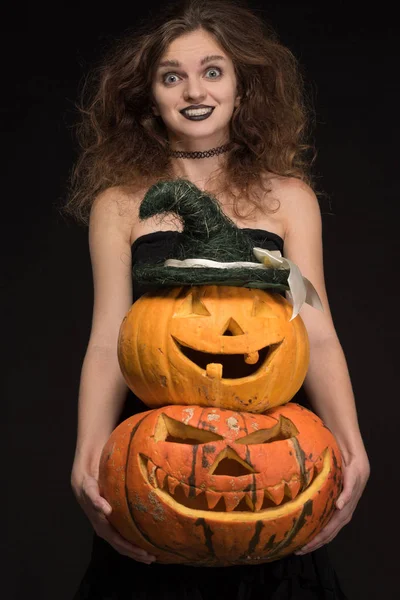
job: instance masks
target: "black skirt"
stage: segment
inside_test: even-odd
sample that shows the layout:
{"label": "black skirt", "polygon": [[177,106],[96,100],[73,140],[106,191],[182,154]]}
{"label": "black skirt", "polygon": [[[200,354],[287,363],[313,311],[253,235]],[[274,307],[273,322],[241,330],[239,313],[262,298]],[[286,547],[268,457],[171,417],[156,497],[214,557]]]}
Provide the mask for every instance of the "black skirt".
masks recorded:
{"label": "black skirt", "polygon": [[178,565],[165,565],[154,563],[147,565],[121,555],[102,539],[95,535],[92,557],[89,567],[73,600],[215,600],[222,596],[231,600],[348,600],[341,588],[334,570],[330,562],[326,546],[302,556],[291,555],[274,562],[257,565],[222,567],[198,567]]}

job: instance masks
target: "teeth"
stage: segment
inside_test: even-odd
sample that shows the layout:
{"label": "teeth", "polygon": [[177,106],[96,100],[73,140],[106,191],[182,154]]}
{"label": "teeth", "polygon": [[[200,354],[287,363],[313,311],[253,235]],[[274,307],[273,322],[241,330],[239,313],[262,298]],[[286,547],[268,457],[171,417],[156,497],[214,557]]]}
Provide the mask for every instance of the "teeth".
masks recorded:
{"label": "teeth", "polygon": [[159,467],[156,471],[156,477],[158,485],[158,487],[162,489],[164,486],[165,479],[167,475],[165,471],[164,471],[160,468]]}
{"label": "teeth", "polygon": [[244,355],[244,359],[247,364],[255,364],[257,363],[259,359],[259,355],[258,351],[257,351],[245,354]]}
{"label": "teeth", "polygon": [[221,379],[222,377],[223,367],[221,363],[208,363],[206,369],[206,373],[209,378],[214,379]]}
{"label": "teeth", "polygon": [[190,116],[194,116],[207,114],[211,112],[212,110],[212,108],[203,108],[199,109],[189,109],[182,111],[186,114]]}
{"label": "teeth", "polygon": [[265,495],[277,505],[281,504],[285,494],[285,485],[283,482],[277,486],[272,487],[265,489]]}
{"label": "teeth", "polygon": [[288,482],[285,482],[285,494],[288,498],[293,499],[295,499],[299,492],[301,488],[301,482],[299,479],[295,479]]}
{"label": "teeth", "polygon": [[[284,481],[277,485],[264,489],[258,489],[254,492],[250,491],[246,492],[231,492],[225,493],[213,491],[207,491],[179,482],[179,480],[167,474],[163,469],[159,468],[148,458],[147,465],[147,470],[149,481],[153,487],[162,489],[166,487],[171,495],[174,495],[178,485],[180,484],[186,497],[196,497],[204,492],[209,510],[213,510],[223,496],[227,512],[233,512],[244,497],[249,510],[257,512],[261,510],[264,500],[264,496],[270,500],[276,505],[280,505],[285,497],[290,500],[294,500],[301,491],[301,480],[294,478],[288,482]],[[323,460],[320,456],[306,474],[307,487],[318,474],[321,470],[323,466]]]}
{"label": "teeth", "polygon": [[175,478],[171,476],[168,475],[167,479],[168,485],[168,489],[170,494],[173,495],[177,486],[179,483],[179,481]]}
{"label": "teeth", "polygon": [[245,495],[245,492],[232,492],[224,494],[224,498],[227,512],[229,512],[233,511],[240,502]]}
{"label": "teeth", "polygon": [[264,499],[264,490],[262,489],[258,490],[256,490],[256,500],[254,505],[254,509],[255,511],[259,511],[261,509]]}
{"label": "teeth", "polygon": [[193,491],[194,493],[196,498],[202,491],[201,489],[190,486],[184,483],[182,483],[180,484],[183,490],[186,497],[187,497],[188,499],[191,494],[193,498]]}
{"label": "teeth", "polygon": [[246,503],[251,511],[258,511],[261,509],[264,499],[264,490],[262,489],[258,489],[260,490],[255,490],[255,492],[252,491],[246,492],[246,498],[245,496]]}
{"label": "teeth", "polygon": [[215,492],[211,491],[205,491],[206,498],[208,507],[211,510],[215,507],[222,496],[222,493]]}
{"label": "teeth", "polygon": [[254,507],[252,499],[252,492],[246,492],[245,495],[245,500],[247,505],[249,509],[253,511],[254,509]]}

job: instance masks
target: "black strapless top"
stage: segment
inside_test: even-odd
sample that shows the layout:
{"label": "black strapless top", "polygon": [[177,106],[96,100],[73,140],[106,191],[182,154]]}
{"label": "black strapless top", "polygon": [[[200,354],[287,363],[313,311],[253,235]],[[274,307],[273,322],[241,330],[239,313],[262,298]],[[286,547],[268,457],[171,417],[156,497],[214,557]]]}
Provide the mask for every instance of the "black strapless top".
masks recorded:
{"label": "black strapless top", "polygon": [[[156,263],[166,260],[172,256],[173,247],[179,242],[180,232],[171,230],[166,231],[158,231],[143,235],[137,238],[132,246],[132,265],[147,263]],[[284,240],[277,234],[262,229],[242,228],[254,241],[254,246],[260,247],[269,250],[279,250],[283,255]],[[133,283],[133,300],[135,301],[150,289],[146,287],[134,282]]]}

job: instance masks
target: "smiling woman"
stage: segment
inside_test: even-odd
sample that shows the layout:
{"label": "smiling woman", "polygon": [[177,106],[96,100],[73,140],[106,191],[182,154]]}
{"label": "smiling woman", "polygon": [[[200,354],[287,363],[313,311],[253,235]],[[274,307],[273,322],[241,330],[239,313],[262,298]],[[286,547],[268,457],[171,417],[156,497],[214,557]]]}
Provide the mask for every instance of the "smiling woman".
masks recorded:
{"label": "smiling woman", "polygon": [[[265,202],[266,192],[271,191],[272,183],[265,174],[273,173],[286,177],[297,177],[307,183],[311,183],[309,147],[306,139],[308,110],[303,96],[303,82],[297,62],[290,50],[281,44],[273,30],[238,1],[195,1],[169,3],[142,28],[127,35],[117,44],[113,44],[100,64],[88,74],[82,87],[81,118],[77,132],[82,150],[72,174],[70,196],[64,212],[86,223],[94,200],[103,190],[122,185],[127,192],[143,191],[160,179],[174,178],[179,175],[200,181],[211,180],[215,193],[225,197],[239,219],[252,207],[263,205],[263,210],[271,210],[277,199]],[[220,162],[208,162],[205,176],[202,165],[170,164],[171,152],[206,151],[224,147],[224,169],[219,169]],[[213,111],[209,114],[189,116],[186,111],[204,107]]]}
{"label": "smiling woman", "polygon": [[[78,134],[81,151],[72,174],[70,194],[64,212],[89,225],[89,244],[93,272],[94,300],[92,326],[81,374],[77,442],[71,477],[73,492],[95,531],[92,559],[74,600],[212,600],[222,591],[233,600],[341,600],[345,599],[325,547],[350,520],[369,477],[369,463],[361,437],[346,361],[333,324],[324,282],[320,210],[312,185],[307,138],[308,121],[299,66],[291,51],[279,42],[277,34],[240,0],[184,0],[168,5],[154,18],[116,42],[83,83]],[[185,289],[163,291],[164,305],[150,295],[152,281],[138,278],[139,271],[155,272],[164,284],[168,259],[183,261],[180,252],[183,247],[191,249],[198,229],[204,234],[200,254],[184,258],[230,262],[235,239],[246,261],[254,260],[254,249],[264,258],[268,255],[284,257],[316,290],[324,311],[305,305],[295,313],[294,296],[282,297],[290,289],[288,273],[279,269],[271,284],[282,295],[260,293],[260,268],[226,285],[190,278]],[[175,532],[176,516],[192,518],[199,558],[158,563],[151,545],[136,544],[137,539],[112,525],[124,501],[127,511],[121,518],[126,526],[130,511],[140,523],[150,508],[169,557],[168,538],[174,539],[174,554],[181,543]],[[254,413],[292,398],[305,375],[304,388],[313,411],[307,419],[321,424],[323,445],[313,448],[313,432],[303,431],[290,411],[304,412],[301,407],[277,406],[279,416],[271,422],[265,414],[239,417],[252,427],[258,418],[261,432],[236,435],[231,404],[238,400]],[[183,187],[194,189],[201,208],[187,204],[184,217],[176,209],[175,196],[160,208],[151,204],[146,217],[139,209],[150,188],[163,191],[165,185],[173,187],[181,200]],[[208,376],[228,418],[227,427],[214,431],[216,414],[208,407],[189,406],[192,395],[198,405],[204,400],[195,388]],[[209,567],[204,549],[226,548],[221,540],[225,535],[238,562],[232,567]],[[219,231],[219,220],[210,222],[206,197],[212,197],[220,212],[229,218],[229,235],[220,242],[215,256],[212,232]],[[111,435],[128,417],[132,419],[124,434],[135,441],[137,462],[131,462],[121,443],[105,447]],[[156,408],[157,419],[147,418],[148,406],[128,390],[118,360],[118,338],[121,330],[120,360],[130,386],[153,406],[185,400],[185,410],[175,406]],[[110,503],[99,489],[99,467],[102,456],[103,472],[118,463],[118,476],[111,484]],[[265,552],[272,546],[272,562],[247,564],[241,542],[251,553],[262,538]],[[229,528],[219,526],[220,493],[225,498],[226,520],[242,522],[242,536],[229,539]],[[193,458],[203,453],[197,464],[198,501],[189,496],[190,465],[183,446]],[[186,411],[206,411],[210,424],[189,428]],[[268,525],[277,514],[284,520],[277,544]],[[173,356],[181,379],[180,390],[163,353]],[[277,444],[285,451],[267,464],[265,457]],[[129,485],[142,479],[146,497]],[[339,449],[329,454],[329,429]],[[262,394],[256,398],[252,385],[259,377]],[[175,484],[170,465],[185,475]],[[143,369],[158,377],[156,390]],[[172,519],[169,525],[160,518],[160,507]],[[225,477],[237,495],[220,485]],[[343,470],[343,490],[334,470]],[[132,327],[136,333],[125,338],[125,329]],[[162,465],[156,448],[165,449]],[[310,501],[318,505],[314,521]],[[266,517],[260,526],[257,509]],[[304,529],[308,536],[294,539]]]}
{"label": "smiling woman", "polygon": [[[237,80],[233,63],[230,57],[225,54],[212,35],[201,29],[181,36],[171,42],[166,53],[162,55],[152,87],[153,109],[154,114],[160,117],[167,128],[170,150],[200,151],[226,144],[230,139],[230,123],[233,111],[239,106],[240,98],[237,92]],[[203,124],[195,127],[184,121],[194,122],[207,121],[207,125]],[[204,51],[208,52],[206,56],[201,56]],[[172,66],[175,70],[171,71]]]}

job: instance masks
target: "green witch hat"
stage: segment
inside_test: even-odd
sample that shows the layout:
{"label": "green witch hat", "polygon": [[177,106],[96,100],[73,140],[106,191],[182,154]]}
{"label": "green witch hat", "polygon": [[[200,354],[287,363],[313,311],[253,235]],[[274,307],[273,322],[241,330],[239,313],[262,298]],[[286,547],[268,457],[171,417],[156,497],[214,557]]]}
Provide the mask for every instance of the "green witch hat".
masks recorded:
{"label": "green witch hat", "polygon": [[302,276],[297,266],[282,257],[280,251],[270,251],[260,248],[255,248],[249,235],[237,226],[223,213],[217,200],[209,194],[202,191],[189,181],[181,179],[170,181],[161,181],[149,188],[140,206],[139,217],[141,221],[159,214],[173,213],[182,219],[183,229],[169,259],[163,262],[154,264],[138,264],[133,269],[134,278],[138,283],[158,287],[172,287],[190,285],[223,285],[267,289],[274,291],[288,291],[292,297],[294,308],[292,318],[298,313],[303,303],[307,302],[318,308],[322,307],[317,293],[310,282]]}

